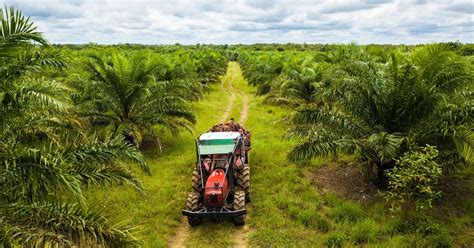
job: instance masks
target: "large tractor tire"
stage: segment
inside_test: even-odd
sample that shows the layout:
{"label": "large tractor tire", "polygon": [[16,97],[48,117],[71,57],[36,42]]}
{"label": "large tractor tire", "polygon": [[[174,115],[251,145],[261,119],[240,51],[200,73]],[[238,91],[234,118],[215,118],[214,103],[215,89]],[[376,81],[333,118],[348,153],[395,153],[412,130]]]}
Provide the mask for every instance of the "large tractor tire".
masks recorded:
{"label": "large tractor tire", "polygon": [[192,177],[192,186],[193,192],[197,193],[201,193],[202,191],[202,180],[200,172],[196,169],[194,169]]}
{"label": "large tractor tire", "polygon": [[[245,192],[243,191],[236,191],[234,195],[234,200],[233,205],[234,211],[238,210],[245,209]],[[233,221],[235,225],[240,226],[245,224],[245,215],[240,215],[242,216],[233,217]]]}
{"label": "large tractor tire", "polygon": [[240,170],[237,171],[236,184],[237,188],[236,191],[238,191],[240,190],[245,192],[245,199],[248,204],[251,200],[251,196],[250,177],[250,167],[248,166],[246,166]]}
{"label": "large tractor tire", "polygon": [[[188,195],[186,205],[186,210],[195,212],[196,211],[199,209],[199,193],[197,193],[193,192]],[[202,220],[202,218],[198,217],[192,217],[188,216],[188,223],[192,226],[196,226],[200,224]]]}

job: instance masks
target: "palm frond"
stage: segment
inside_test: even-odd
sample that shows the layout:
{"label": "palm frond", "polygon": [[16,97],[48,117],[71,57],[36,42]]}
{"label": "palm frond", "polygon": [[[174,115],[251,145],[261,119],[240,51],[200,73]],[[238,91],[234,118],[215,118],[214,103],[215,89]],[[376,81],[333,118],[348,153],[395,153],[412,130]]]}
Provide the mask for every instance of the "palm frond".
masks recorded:
{"label": "palm frond", "polygon": [[407,140],[403,135],[399,134],[391,134],[384,132],[371,134],[367,139],[363,141],[363,156],[367,158],[371,161],[382,165],[387,164],[395,160],[404,150],[403,146]]}
{"label": "palm frond", "polygon": [[295,123],[309,125],[307,124],[316,125],[320,125],[327,129],[331,129],[335,132],[343,133],[349,135],[353,137],[361,137],[369,133],[370,129],[362,120],[358,120],[344,115],[341,112],[331,111],[323,108],[307,106],[303,106],[302,108],[297,109],[293,117],[293,122]]}
{"label": "palm frond", "polygon": [[[71,107],[71,101],[66,94],[68,93],[69,89],[61,83],[55,81],[39,80],[32,80],[24,83],[15,88],[15,91],[7,92],[4,98],[3,107],[7,108],[11,106],[19,107],[24,109],[33,108],[51,109],[52,108],[59,111],[65,111]],[[11,102],[5,100],[7,99],[7,95]]]}
{"label": "palm frond", "polygon": [[129,169],[125,168],[124,166],[114,162],[108,163],[85,163],[73,165],[70,169],[70,173],[74,175],[78,178],[82,185],[100,185],[104,186],[108,184],[110,185],[115,184],[121,184],[125,183],[133,187],[140,192],[144,194],[144,189],[142,184]]}
{"label": "palm frond", "polygon": [[16,204],[0,205],[4,218],[0,221],[7,227],[4,227],[7,238],[15,241],[21,244],[35,246],[43,244],[62,245],[69,247],[76,245],[82,247],[92,246],[95,244],[107,247],[118,247],[137,246],[143,244],[134,236],[135,232],[134,228],[116,221],[104,217],[101,212],[95,209],[86,210],[83,208],[74,204],[61,204],[63,203],[47,204],[36,203],[27,205],[23,204]]}
{"label": "palm frond", "polygon": [[33,22],[30,21],[29,17],[24,16],[21,11],[17,10],[12,6],[9,9],[6,5],[4,8],[0,8],[0,59],[2,58],[14,56],[15,51],[19,48],[24,47],[25,44],[29,44],[29,42],[34,41],[44,45],[48,44],[41,34],[37,29]]}
{"label": "palm frond", "polygon": [[41,49],[36,49],[33,48],[29,49],[24,49],[21,51],[16,53],[16,56],[10,59],[6,62],[6,66],[0,70],[0,78],[11,85],[15,83],[15,80],[23,77],[29,73],[37,73],[42,71],[48,68],[54,68],[58,69],[67,68],[68,64],[65,58],[59,50]]}
{"label": "palm frond", "polygon": [[75,176],[69,173],[64,165],[64,161],[59,157],[53,156],[38,149],[15,147],[4,143],[1,155],[2,156],[0,165],[4,175],[0,181],[0,185],[6,198],[11,200],[18,199],[22,199],[29,202],[34,201],[43,200],[49,197],[59,190],[66,190],[70,193],[82,204],[84,204],[84,200],[80,183]]}
{"label": "palm frond", "polygon": [[335,155],[340,152],[352,153],[359,149],[359,145],[355,139],[351,139],[323,129],[311,132],[304,129],[294,129],[290,132],[289,137],[298,137],[301,139],[296,146],[292,148],[288,155],[288,157],[291,161],[306,160],[311,158],[331,155]]}
{"label": "palm frond", "polygon": [[474,163],[474,132],[471,130],[464,130],[460,132],[457,132],[455,136],[453,138],[457,150],[460,156],[465,160],[470,163]]}
{"label": "palm frond", "polygon": [[[109,164],[119,160],[131,160],[138,164],[141,169],[147,173],[150,173],[150,169],[140,152],[129,144],[125,143],[123,139],[119,136],[106,140],[100,140],[96,137],[87,138],[87,140],[81,139],[81,142],[74,142],[73,144],[62,151],[59,151],[66,162],[74,166],[80,166],[86,163]],[[105,171],[106,169],[100,167],[96,169]],[[135,181],[131,181],[132,185],[136,185]]]}

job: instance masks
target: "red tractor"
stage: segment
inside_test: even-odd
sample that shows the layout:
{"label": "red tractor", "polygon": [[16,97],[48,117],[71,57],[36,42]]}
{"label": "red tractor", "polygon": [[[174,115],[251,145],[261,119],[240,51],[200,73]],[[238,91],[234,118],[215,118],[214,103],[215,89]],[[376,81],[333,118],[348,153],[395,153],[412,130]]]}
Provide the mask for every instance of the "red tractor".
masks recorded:
{"label": "red tractor", "polygon": [[193,172],[192,183],[193,192],[188,195],[185,210],[181,211],[183,215],[187,216],[189,224],[193,226],[200,224],[203,218],[219,219],[226,218],[231,218],[236,225],[244,225],[246,212],[245,206],[250,200],[250,170],[248,164],[247,152],[250,148],[245,133],[233,132],[209,132],[200,135],[196,142],[197,158],[196,168]]}

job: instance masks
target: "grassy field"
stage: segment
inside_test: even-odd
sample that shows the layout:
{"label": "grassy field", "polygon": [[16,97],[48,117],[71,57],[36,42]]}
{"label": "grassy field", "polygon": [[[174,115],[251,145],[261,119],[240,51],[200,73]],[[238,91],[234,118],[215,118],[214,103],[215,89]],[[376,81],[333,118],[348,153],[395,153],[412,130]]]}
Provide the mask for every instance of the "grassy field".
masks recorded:
{"label": "grassy field", "polygon": [[[190,228],[185,245],[192,247],[229,247],[236,243],[235,236],[244,237],[250,246],[277,247],[350,247],[354,246],[377,247],[443,247],[451,242],[461,247],[468,247],[474,243],[472,223],[474,215],[455,218],[451,216],[449,223],[443,221],[441,212],[434,216],[423,217],[422,226],[413,227],[390,215],[379,198],[363,203],[356,201],[345,200],[330,193],[321,193],[308,176],[315,173],[324,165],[337,166],[338,161],[327,159],[314,160],[304,165],[289,163],[286,159],[286,154],[292,142],[281,140],[287,127],[282,120],[288,116],[289,110],[263,104],[263,98],[255,95],[255,89],[249,86],[241,75],[237,64],[231,62],[229,73],[222,79],[226,82],[231,79],[235,90],[235,100],[230,116],[238,118],[242,107],[242,99],[238,93],[239,89],[249,97],[249,116],[244,126],[252,132],[252,150],[250,154],[251,177],[253,196],[252,203],[248,207],[247,226],[238,228],[229,222],[205,222],[198,227]],[[102,204],[109,207],[106,211],[112,215],[129,216],[129,221],[142,227],[141,235],[150,247],[162,247],[168,244],[180,225],[188,225],[181,221],[181,210],[190,187],[191,172],[195,158],[194,138],[220,120],[227,105],[228,87],[226,83],[223,88],[219,85],[212,85],[210,93],[206,94],[203,100],[194,106],[198,120],[194,133],[183,133],[179,136],[165,135],[163,139],[164,151],[146,151],[147,160],[152,168],[152,176],[140,175],[147,190],[147,195],[143,196],[129,188],[107,188],[90,194],[91,204]],[[474,205],[471,197],[466,204]],[[469,187],[473,187],[472,180],[468,179]]]}

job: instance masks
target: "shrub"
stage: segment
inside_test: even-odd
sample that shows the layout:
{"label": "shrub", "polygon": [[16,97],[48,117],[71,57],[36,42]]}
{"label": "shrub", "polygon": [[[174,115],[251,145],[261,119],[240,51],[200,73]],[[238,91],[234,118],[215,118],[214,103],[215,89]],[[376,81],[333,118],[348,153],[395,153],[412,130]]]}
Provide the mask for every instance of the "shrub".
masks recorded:
{"label": "shrub", "polygon": [[341,231],[337,231],[329,234],[324,243],[324,244],[330,248],[335,248],[342,247],[344,243],[346,238],[344,234],[345,233],[339,232]]}
{"label": "shrub", "polygon": [[343,202],[343,203],[335,207],[331,212],[331,217],[335,219],[336,222],[343,222],[345,221],[354,222],[358,220],[362,217],[363,213],[363,212],[360,206],[350,202]]}
{"label": "shrub", "polygon": [[438,155],[438,150],[434,147],[429,145],[418,150],[411,151],[406,153],[396,162],[396,166],[391,170],[386,172],[389,182],[388,191],[383,193],[384,198],[391,203],[391,210],[395,212],[406,210],[411,203],[414,203],[417,211],[425,211],[432,207],[432,201],[436,198],[440,196],[441,192],[434,189],[442,173],[442,168],[435,160]]}
{"label": "shrub", "polygon": [[371,219],[367,219],[363,221],[356,224],[352,229],[352,237],[355,243],[358,244],[367,243],[375,241],[380,232],[380,230],[377,224]]}

